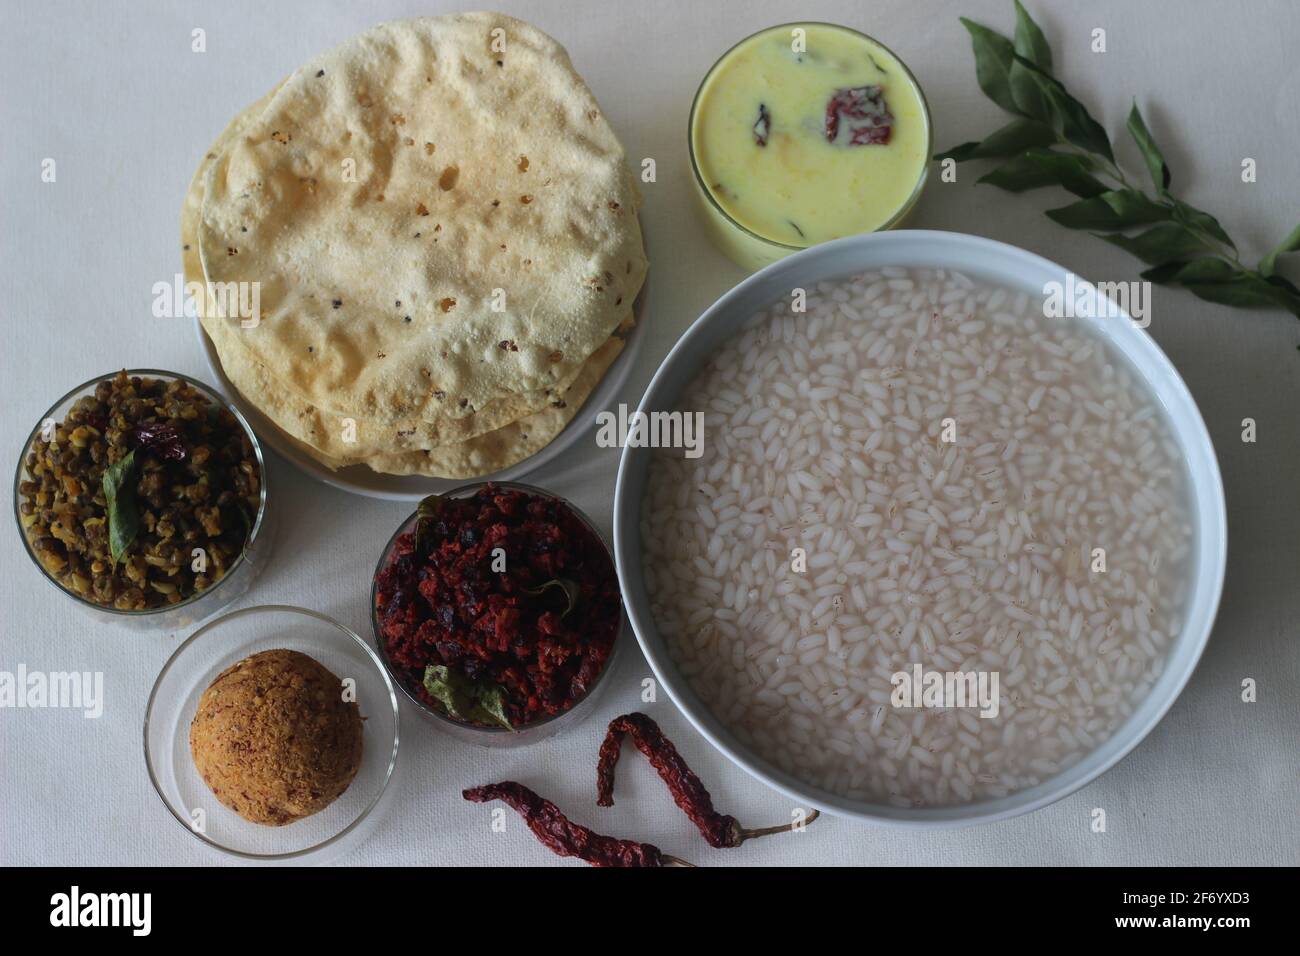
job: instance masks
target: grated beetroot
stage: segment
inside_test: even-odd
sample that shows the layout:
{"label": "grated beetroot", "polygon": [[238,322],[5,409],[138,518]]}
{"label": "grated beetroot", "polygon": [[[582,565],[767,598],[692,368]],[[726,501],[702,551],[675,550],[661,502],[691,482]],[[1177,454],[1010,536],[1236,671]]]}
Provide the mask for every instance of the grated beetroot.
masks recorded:
{"label": "grated beetroot", "polygon": [[[437,500],[435,513],[422,519],[423,528],[402,533],[376,583],[376,613],[387,658],[395,677],[418,699],[441,711],[422,683],[427,665],[444,665],[472,681],[496,683],[505,691],[505,710],[515,728],[565,712],[588,692],[608,660],[621,623],[621,599],[614,567],[604,544],[566,504],[548,497],[487,484],[470,498]],[[505,552],[505,571],[493,571],[494,549]],[[563,578],[567,587],[545,586]],[[577,594],[570,610],[568,589]]]}

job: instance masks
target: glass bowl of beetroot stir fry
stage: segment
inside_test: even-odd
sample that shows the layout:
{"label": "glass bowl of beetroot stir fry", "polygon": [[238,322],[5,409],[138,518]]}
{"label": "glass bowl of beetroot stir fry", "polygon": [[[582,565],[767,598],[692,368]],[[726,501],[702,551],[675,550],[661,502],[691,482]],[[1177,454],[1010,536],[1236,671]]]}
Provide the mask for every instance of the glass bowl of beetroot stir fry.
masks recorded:
{"label": "glass bowl of beetroot stir fry", "polygon": [[424,499],[383,548],[373,582],[371,607],[377,647],[394,680],[421,712],[460,738],[486,745],[514,745],[546,738],[586,716],[610,669],[626,619],[610,549],[593,524],[571,504],[541,489],[519,483],[476,483]]}

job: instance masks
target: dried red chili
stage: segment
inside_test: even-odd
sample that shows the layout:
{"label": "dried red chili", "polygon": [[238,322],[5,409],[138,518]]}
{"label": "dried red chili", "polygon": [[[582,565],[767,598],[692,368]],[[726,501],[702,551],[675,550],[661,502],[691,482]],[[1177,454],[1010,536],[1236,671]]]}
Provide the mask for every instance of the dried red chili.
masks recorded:
{"label": "dried red chili", "polygon": [[744,829],[735,818],[715,812],[710,795],[696,774],[690,769],[671,742],[652,719],[643,713],[631,713],[612,719],[600,749],[597,772],[598,806],[613,806],[614,769],[619,757],[623,737],[627,735],[650,762],[668,787],[676,803],[698,828],[708,843],[715,848],[735,848],[749,839],[776,833],[792,831],[815,820],[820,814],[815,808],[802,822],[758,829]]}
{"label": "dried red chili", "polygon": [[500,800],[516,810],[540,841],[557,855],[577,857],[596,867],[642,867],[691,866],[686,862],[664,854],[652,844],[604,836],[569,820],[553,803],[517,782],[506,781],[464,790],[463,799],[478,803]]}
{"label": "dried red chili", "polygon": [[135,447],[150,449],[160,460],[183,461],[188,453],[183,436],[175,426],[165,422],[148,422],[136,426],[132,431]]}
{"label": "dried red chili", "polygon": [[[872,85],[854,88],[838,89],[829,100],[826,107],[824,131],[828,142],[854,146],[884,144],[889,142],[894,121],[884,97],[881,87]],[[841,137],[841,126],[847,134]]]}

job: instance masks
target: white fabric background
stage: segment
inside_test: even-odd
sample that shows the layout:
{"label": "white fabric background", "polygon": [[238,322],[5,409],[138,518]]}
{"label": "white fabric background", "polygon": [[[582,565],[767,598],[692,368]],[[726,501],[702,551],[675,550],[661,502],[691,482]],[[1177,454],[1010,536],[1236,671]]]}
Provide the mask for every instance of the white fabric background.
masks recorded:
{"label": "white fabric background", "polygon": [[[462,786],[510,777],[527,782],[602,831],[637,836],[701,864],[1242,864],[1299,862],[1300,643],[1296,642],[1300,324],[1281,312],[1243,313],[1158,288],[1151,332],[1184,375],[1213,433],[1227,488],[1232,543],[1226,590],[1213,640],[1183,697],[1139,749],[1093,785],[1050,808],[1000,825],[929,833],[880,829],[828,817],[797,837],[770,838],[731,852],[708,851],[641,759],[626,760],[616,809],[595,811],[593,761],[604,719],[638,706],[639,681],[649,670],[633,646],[599,714],[557,740],[514,752],[483,752],[438,735],[408,710],[393,803],[368,840],[341,860],[349,864],[549,864],[557,861],[519,827],[491,835],[484,809],[460,801]],[[450,2],[5,2],[0,27],[0,320],[3,324],[3,469],[10,470],[27,431],[56,395],[93,375],[124,366],[157,366],[208,378],[189,322],[150,318],[151,286],[181,269],[176,217],[197,158],[230,117],[311,55],[380,20],[455,9]],[[703,73],[726,46],[759,27],[794,19],[836,20],[880,36],[912,67],[930,98],[939,149],[986,134],[1004,118],[978,91],[961,13],[1011,33],[1011,0],[674,2],[500,0],[500,6],[557,36],[592,86],[633,159],[656,157],[660,181],[645,188],[653,306],[645,348],[621,400],[634,403],[676,335],[742,274],[705,241],[689,206],[684,130],[691,97]],[[1131,98],[1136,96],[1169,160],[1179,194],[1216,212],[1253,260],[1300,220],[1299,10],[1292,2],[1030,2],[1055,48],[1059,72],[1119,141]],[[222,863],[170,820],[147,781],[140,748],[142,709],[156,673],[179,639],[89,626],[38,577],[12,527],[0,535],[0,669],[104,670],[107,713],[97,722],[67,711],[0,710],[0,862],[30,864]],[[244,603],[294,603],[325,611],[366,635],[368,580],[379,549],[408,508],[333,492],[275,459],[272,468],[281,529],[275,559]],[[1096,280],[1136,278],[1135,261],[1101,241],[1056,227],[1040,213],[1064,194],[1013,195],[973,184],[975,167],[963,167],[958,184],[931,183],[911,224],[971,232],[1025,246]],[[788,802],[725,761],[664,700],[650,709],[714,792],[719,806],[755,826],[788,819]],[[608,530],[617,453],[584,440],[571,455],[529,479],[569,496]],[[1243,677],[1259,681],[1259,703],[1238,701]],[[1089,810],[1106,808],[1108,833],[1090,833]],[[1093,27],[1107,29],[1108,53],[1088,51]],[[207,53],[190,52],[190,29],[207,29]],[[40,182],[42,158],[58,160],[57,184]],[[1257,419],[1259,442],[1240,442],[1240,421]],[[1241,183],[1241,159],[1257,160],[1258,183]],[[1120,160],[1143,177],[1134,149],[1124,142]]]}

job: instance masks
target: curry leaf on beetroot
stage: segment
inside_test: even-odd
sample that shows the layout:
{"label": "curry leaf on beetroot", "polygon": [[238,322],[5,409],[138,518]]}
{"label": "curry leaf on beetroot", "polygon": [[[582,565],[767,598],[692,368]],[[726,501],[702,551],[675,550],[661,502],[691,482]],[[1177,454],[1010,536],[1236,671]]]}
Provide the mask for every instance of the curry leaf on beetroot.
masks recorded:
{"label": "curry leaf on beetroot", "polygon": [[115,565],[137,537],[139,519],[135,495],[135,449],[104,470],[102,484],[106,505],[110,553]]}
{"label": "curry leaf on beetroot", "polygon": [[448,716],[461,722],[483,724],[499,724],[508,729],[514,730],[506,714],[505,690],[495,683],[473,680],[463,673],[443,665],[428,665],[425,669],[423,686],[430,696],[440,704]]}
{"label": "curry leaf on beetroot", "polygon": [[476,705],[472,713],[480,723],[496,723],[509,730],[514,729],[507,714],[505,690],[500,685],[492,684],[479,684]]}
{"label": "curry leaf on beetroot", "polygon": [[432,537],[432,520],[438,515],[445,505],[445,501],[440,495],[429,495],[422,499],[417,506],[417,519],[415,531],[415,547],[417,552],[422,554],[427,552]]}
{"label": "curry leaf on beetroot", "polygon": [[469,719],[469,714],[474,704],[471,681],[463,674],[444,665],[428,665],[425,669],[423,685],[428,694],[441,705],[450,717],[464,721]]}
{"label": "curry leaf on beetroot", "polygon": [[522,588],[523,593],[533,596],[539,596],[552,589],[556,588],[561,589],[565,597],[566,606],[561,615],[562,619],[573,611],[577,604],[580,594],[580,588],[577,583],[567,578],[556,578],[547,581],[535,587]]}
{"label": "curry leaf on beetroot", "polygon": [[1161,153],[1149,131],[1135,101],[1132,106],[1127,122],[1127,128],[1138,146],[1156,189],[1163,192],[1169,187],[1171,180],[1171,173]]}
{"label": "curry leaf on beetroot", "polygon": [[434,517],[442,510],[445,505],[445,500],[439,495],[429,495],[422,499],[417,506],[417,513],[422,517]]}

